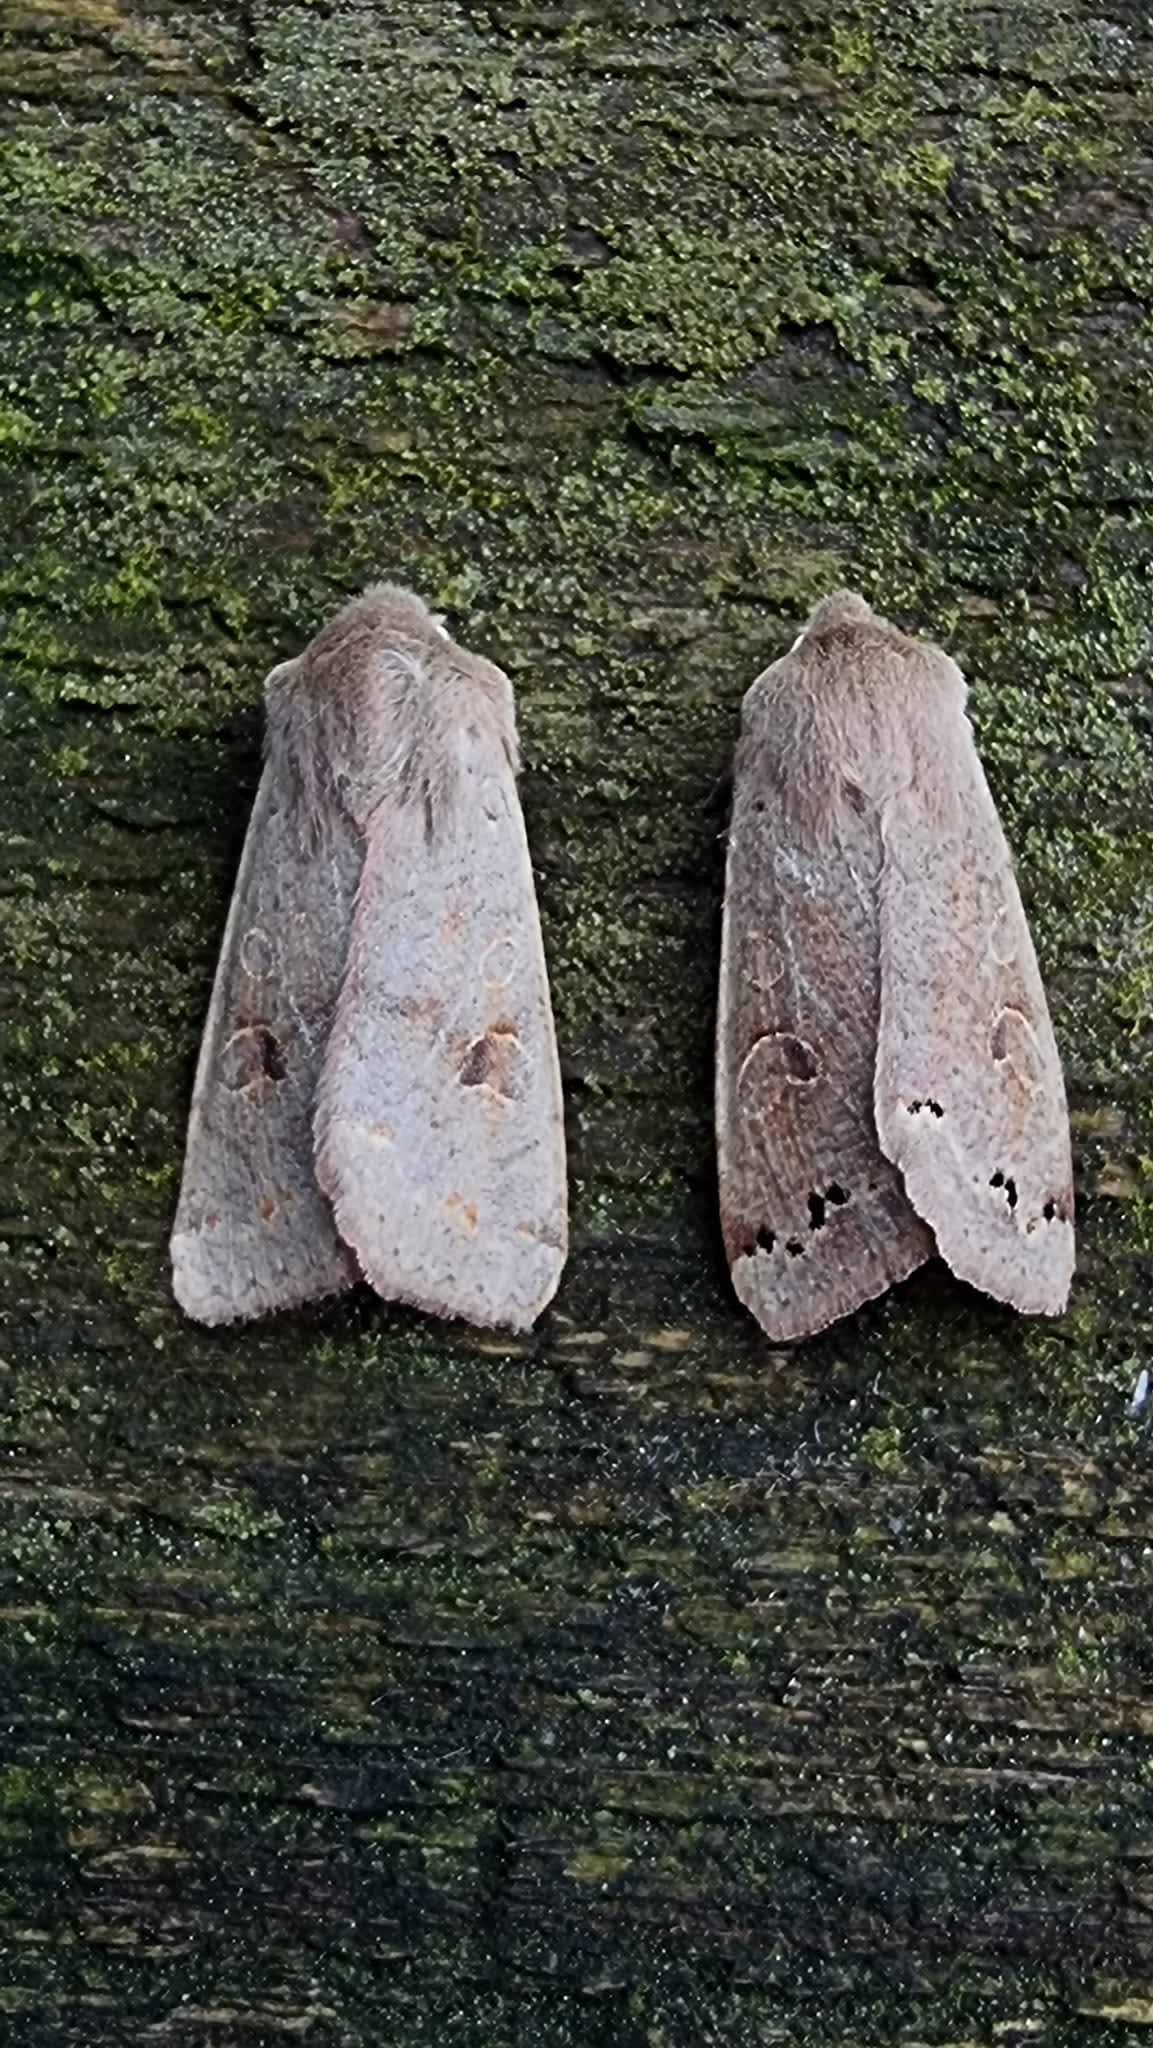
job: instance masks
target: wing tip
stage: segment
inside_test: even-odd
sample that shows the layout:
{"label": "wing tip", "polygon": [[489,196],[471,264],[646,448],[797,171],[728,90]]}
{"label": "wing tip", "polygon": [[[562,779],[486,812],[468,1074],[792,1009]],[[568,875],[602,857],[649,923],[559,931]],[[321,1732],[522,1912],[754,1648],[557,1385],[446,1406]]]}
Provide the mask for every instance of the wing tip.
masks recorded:
{"label": "wing tip", "polygon": [[1071,1242],[1068,1259],[1031,1272],[1025,1264],[1011,1265],[1005,1257],[984,1259],[961,1247],[952,1253],[946,1245],[941,1245],[941,1256],[955,1277],[1020,1314],[1056,1318],[1067,1312],[1073,1280],[1073,1247]]}
{"label": "wing tip", "polygon": [[349,1256],[343,1265],[329,1265],[325,1270],[288,1284],[282,1275],[280,1284],[260,1282],[251,1266],[247,1267],[243,1286],[237,1289],[224,1285],[196,1230],[182,1230],[172,1234],[169,1248],[172,1273],[172,1294],[179,1308],[190,1321],[213,1328],[252,1322],[268,1315],[295,1310],[346,1291],[357,1277]]}
{"label": "wing tip", "polygon": [[773,1344],[795,1344],[816,1335],[853,1314],[907,1278],[932,1256],[932,1244],[925,1248],[910,1245],[902,1258],[891,1261],[891,1269],[847,1290],[839,1297],[826,1297],[822,1302],[814,1289],[806,1290],[802,1301],[785,1301],[779,1289],[769,1295],[767,1288],[771,1255],[760,1249],[738,1255],[730,1264],[730,1275],[735,1294]]}
{"label": "wing tip", "polygon": [[376,1261],[358,1249],[363,1277],[382,1300],[406,1306],[446,1321],[462,1322],[477,1329],[503,1330],[522,1335],[531,1332],[557,1292],[565,1263],[565,1254],[559,1254],[554,1265],[531,1294],[498,1293],[462,1286],[457,1272],[431,1273],[427,1279]]}
{"label": "wing tip", "polygon": [[908,1201],[935,1238],[937,1251],[956,1278],[1021,1313],[1054,1317],[1066,1312],[1076,1268],[1076,1236],[1071,1159],[1065,1137],[1063,1162],[1030,1188],[1029,1177],[1009,1178],[999,1170],[990,1177],[986,1166],[976,1173],[955,1150],[941,1151],[934,1134],[947,1128],[947,1111],[926,1100],[931,1116],[910,1115],[898,1097],[891,1103],[878,1082],[875,1097],[876,1122],[882,1150],[900,1176]]}
{"label": "wing tip", "polygon": [[491,1198],[486,1206],[496,1225],[488,1228],[476,1202],[455,1190],[441,1197],[404,1184],[396,1161],[391,1185],[382,1176],[382,1166],[392,1147],[370,1139],[364,1124],[345,1118],[328,1119],[314,1159],[317,1184],[329,1202],[337,1232],[355,1257],[361,1274],[381,1299],[479,1328],[505,1329],[524,1334],[532,1329],[557,1292],[569,1254],[563,1126],[557,1126],[561,1144],[549,1146],[543,1157],[553,1165],[544,1187],[531,1196],[525,1222],[513,1228]]}
{"label": "wing tip", "polygon": [[[338,1231],[355,1256],[362,1276],[382,1300],[406,1306],[448,1321],[460,1321],[480,1329],[502,1329],[524,1334],[531,1331],[557,1292],[567,1259],[567,1229],[561,1228],[558,1242],[535,1238],[536,1251],[524,1273],[522,1286],[490,1284],[512,1249],[519,1253],[524,1267],[524,1246],[472,1246],[468,1262],[450,1256],[448,1248],[438,1257],[435,1245],[426,1239],[415,1255],[398,1244],[388,1247],[381,1245],[381,1214],[365,1210],[354,1194],[327,1173],[322,1184],[330,1199]],[[467,1275],[480,1269],[481,1284],[471,1283]]]}
{"label": "wing tip", "polygon": [[1057,1317],[1066,1312],[1075,1271],[1075,1226],[1066,1215],[1039,1220],[1037,1229],[1005,1225],[1002,1218],[993,1218],[942,1200],[939,1187],[921,1159],[895,1158],[911,1205],[932,1233],[940,1256],[957,1279],[1023,1314]]}

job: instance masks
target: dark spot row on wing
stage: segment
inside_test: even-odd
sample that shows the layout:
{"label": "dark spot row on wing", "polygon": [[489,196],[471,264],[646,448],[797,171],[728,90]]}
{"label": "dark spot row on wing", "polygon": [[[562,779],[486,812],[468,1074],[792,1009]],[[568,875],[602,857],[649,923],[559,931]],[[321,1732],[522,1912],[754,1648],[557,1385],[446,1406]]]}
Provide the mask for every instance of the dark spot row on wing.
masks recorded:
{"label": "dark spot row on wing", "polygon": [[[810,1233],[826,1226],[829,1207],[842,1207],[850,1201],[850,1192],[834,1181],[823,1192],[812,1190],[808,1197],[809,1225]],[[778,1242],[776,1234],[765,1225],[757,1231],[755,1239],[747,1246],[743,1256],[753,1256],[758,1250],[771,1255]],[[785,1241],[784,1249],[790,1257],[802,1256],[807,1248],[801,1239],[793,1237]]]}
{"label": "dark spot row on wing", "polygon": [[810,1218],[810,1228],[815,1230],[823,1227],[826,1221],[827,1205],[842,1206],[849,1200],[848,1192],[837,1183],[833,1183],[822,1193],[811,1191],[808,1197],[808,1206]]}
{"label": "dark spot row on wing", "polygon": [[[1018,1202],[1018,1192],[1015,1180],[999,1169],[990,1177],[989,1186],[994,1189],[1003,1190],[1007,1206],[1011,1212],[1016,1209]],[[1067,1204],[1054,1198],[1047,1198],[1042,1207],[1041,1214],[1044,1222],[1052,1222],[1057,1219],[1066,1220],[1067,1214]],[[1028,1223],[1027,1228],[1032,1229],[1034,1224]]]}

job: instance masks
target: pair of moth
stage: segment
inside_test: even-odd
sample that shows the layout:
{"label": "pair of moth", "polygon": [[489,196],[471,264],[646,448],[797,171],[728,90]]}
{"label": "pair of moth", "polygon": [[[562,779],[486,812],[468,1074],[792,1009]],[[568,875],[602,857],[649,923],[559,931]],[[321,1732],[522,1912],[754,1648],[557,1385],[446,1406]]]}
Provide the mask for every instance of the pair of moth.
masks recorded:
{"label": "pair of moth", "polygon": [[[485,1326],[529,1329],[556,1291],[568,1248],[562,1089],[533,878],[516,784],[518,753],[512,686],[501,670],[458,646],[415,595],[381,584],[354,602],[266,681],[266,760],[237,878],[198,1066],[172,1251],[175,1295],[187,1314],[213,1325],[300,1304],[366,1278],[382,1296]],[[844,591],[819,603],[793,648],[755,681],[744,698],[728,847],[717,1035],[716,1105],[722,1228],[736,1293],[775,1341],[804,1338],[876,1296],[938,1251],[964,1280],[1027,1312],[1056,1314],[1066,1303],[1074,1256],[1069,1130],[1061,1068],[1008,847],[973,743],[961,672],[941,650],[903,634]]]}

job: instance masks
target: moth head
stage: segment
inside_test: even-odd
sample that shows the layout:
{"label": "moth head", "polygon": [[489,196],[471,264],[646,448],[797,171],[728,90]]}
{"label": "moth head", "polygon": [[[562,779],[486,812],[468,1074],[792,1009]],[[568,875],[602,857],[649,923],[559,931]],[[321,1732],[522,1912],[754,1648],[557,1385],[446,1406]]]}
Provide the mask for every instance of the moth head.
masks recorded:
{"label": "moth head", "polygon": [[433,613],[418,595],[404,586],[384,582],[371,585],[347,610],[348,614],[359,612],[369,619],[375,631],[384,639],[392,635],[420,640],[449,637],[439,616]]}
{"label": "moth head", "polygon": [[[863,686],[871,696],[884,696],[891,688],[902,694],[926,660],[941,662],[947,659],[926,643],[915,640],[873,610],[863,598],[850,590],[838,590],[818,603],[790,652],[799,660],[810,687],[818,687],[823,695],[832,687],[847,685],[854,692]],[[795,667],[786,663],[786,675],[795,677]]]}
{"label": "moth head", "polygon": [[469,734],[498,741],[515,770],[517,751],[512,685],[500,669],[456,645],[444,625],[415,594],[394,584],[374,585],[319,631],[301,657],[276,669],[267,681],[269,758],[286,789],[296,794],[301,830],[309,846],[323,846],[344,824],[366,833],[384,800],[419,809],[431,833],[450,812],[461,768],[460,746]]}
{"label": "moth head", "polygon": [[861,625],[876,622],[875,614],[864,599],[852,591],[838,590],[820,601],[813,609],[795,645],[799,646],[809,635],[848,625]]}

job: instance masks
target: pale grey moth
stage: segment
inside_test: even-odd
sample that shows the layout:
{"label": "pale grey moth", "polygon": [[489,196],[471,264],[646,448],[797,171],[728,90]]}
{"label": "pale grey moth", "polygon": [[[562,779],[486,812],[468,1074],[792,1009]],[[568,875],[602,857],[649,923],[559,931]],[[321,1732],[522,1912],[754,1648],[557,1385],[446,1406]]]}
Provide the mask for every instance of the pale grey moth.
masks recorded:
{"label": "pale grey moth", "polygon": [[350,605],[266,682],[266,760],[230,909],[194,1086],[183,1180],[171,1243],[175,1297],[190,1316],[209,1324],[247,1318],[330,1294],[363,1275],[382,1296],[480,1325],[528,1329],[556,1291],[567,1250],[567,1203],[561,1082],[536,899],[517,786],[518,752],[512,685],[499,668],[457,646],[417,596],[380,584]]}
{"label": "pale grey moth", "polygon": [[817,606],[792,650],[758,677],[744,697],[727,859],[717,1035],[716,1103],[722,1230],[736,1293],[774,1340],[803,1339],[882,1292],[937,1251],[964,1280],[1025,1312],[1053,1314],[1065,1307],[1075,1259],[1069,1127],[1061,1066],[1008,847],[975,749],[961,671],[940,649],[900,633],[853,593],[839,592]]}

